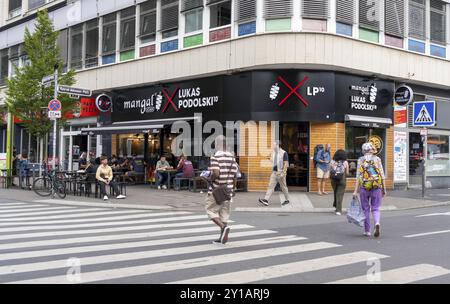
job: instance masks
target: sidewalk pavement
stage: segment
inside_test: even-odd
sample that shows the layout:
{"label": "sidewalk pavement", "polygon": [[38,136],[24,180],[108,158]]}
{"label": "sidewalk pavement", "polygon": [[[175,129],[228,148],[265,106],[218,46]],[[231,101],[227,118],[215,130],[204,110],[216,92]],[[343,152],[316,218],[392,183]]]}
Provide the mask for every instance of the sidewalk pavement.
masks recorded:
{"label": "sidewalk pavement", "polygon": [[[11,189],[0,189],[0,199],[5,199],[30,202],[40,202],[84,206],[126,208],[139,209],[164,210],[203,211],[205,193],[193,193],[188,191],[160,190],[153,189],[146,185],[136,185],[127,187],[127,197],[124,201],[111,198],[107,203],[100,199],[69,195],[63,200],[57,198],[41,197],[29,190]],[[268,207],[263,206],[258,203],[258,198],[263,197],[265,193],[259,192],[238,192],[233,200],[232,207],[233,211],[250,212],[274,212],[278,213],[291,212],[332,212],[333,194],[320,196],[314,193],[296,192],[291,192],[291,203],[282,207],[281,203],[284,199],[282,192],[275,192]],[[382,210],[399,210],[446,205],[450,205],[450,189],[441,189],[439,190],[427,190],[427,198],[421,199],[421,190],[412,190],[404,191],[396,190],[388,192],[388,196],[384,198]],[[345,194],[344,201],[344,211],[350,204],[352,196],[350,192]]]}

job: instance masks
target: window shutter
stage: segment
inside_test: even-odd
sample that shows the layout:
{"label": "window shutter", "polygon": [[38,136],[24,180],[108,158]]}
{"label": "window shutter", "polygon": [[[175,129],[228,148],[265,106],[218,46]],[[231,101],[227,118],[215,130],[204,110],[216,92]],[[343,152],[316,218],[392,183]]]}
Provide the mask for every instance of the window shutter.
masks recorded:
{"label": "window shutter", "polygon": [[431,42],[433,42],[441,44],[445,44],[447,39],[446,38],[446,10],[447,4],[442,1],[438,0],[431,0],[430,5],[430,38]]}
{"label": "window shutter", "polygon": [[203,7],[203,0],[182,0],[181,12],[184,12],[198,8]]}
{"label": "window shutter", "polygon": [[336,20],[343,23],[350,24],[354,24],[355,22],[356,13],[355,0],[336,0]]}
{"label": "window shutter", "polygon": [[292,0],[264,0],[264,17],[267,19],[275,18],[292,17],[293,13],[293,5]]}
{"label": "window shutter", "polygon": [[404,31],[405,19],[405,4],[404,0],[385,0],[385,32],[390,35],[403,38],[405,35]]}
{"label": "window shutter", "polygon": [[329,17],[329,0],[311,0],[307,1],[302,1],[302,16],[306,18],[317,19],[328,19]]}
{"label": "window shutter", "polygon": [[426,24],[425,1],[426,0],[409,0],[409,35],[416,38],[420,39],[425,40],[425,36],[426,30],[425,28]]}
{"label": "window shutter", "polygon": [[378,31],[380,24],[380,0],[372,1],[363,0],[359,0],[359,23],[361,27]]}
{"label": "window shutter", "polygon": [[165,31],[177,29],[178,28],[179,6],[178,8],[179,1],[177,0],[162,0],[161,5],[162,3],[161,14],[161,31]]}
{"label": "window shutter", "polygon": [[256,0],[237,0],[236,3],[236,9],[237,13],[236,14],[236,18],[238,22],[247,21],[256,19]]}

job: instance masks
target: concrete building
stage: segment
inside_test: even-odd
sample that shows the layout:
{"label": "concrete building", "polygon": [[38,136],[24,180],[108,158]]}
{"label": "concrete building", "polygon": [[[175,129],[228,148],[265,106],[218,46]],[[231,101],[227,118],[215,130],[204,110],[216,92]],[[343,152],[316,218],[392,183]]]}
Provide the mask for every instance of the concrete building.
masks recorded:
{"label": "concrete building", "polygon": [[[316,145],[330,143],[333,150],[346,149],[353,166],[360,153],[360,145],[369,139],[375,143],[386,168],[389,187],[420,184],[420,159],[423,151],[427,151],[427,174],[432,187],[447,186],[450,180],[449,140],[450,136],[450,21],[450,1],[432,0],[317,0],[311,1],[301,0],[80,0],[68,1],[32,0],[0,0],[0,88],[6,77],[13,77],[15,64],[25,64],[26,57],[21,46],[25,27],[32,29],[37,9],[47,8],[60,35],[58,42],[66,67],[77,70],[77,87],[91,88],[102,105],[89,98],[82,100],[80,110],[60,134],[59,155],[72,166],[81,151],[122,155],[135,154],[147,159],[169,151],[176,134],[170,132],[170,124],[177,118],[195,124],[195,113],[203,113],[203,120],[236,121],[273,121],[280,121],[279,134],[293,164],[288,173],[288,184],[293,189],[316,191],[315,172],[312,157]],[[418,129],[412,127],[412,103],[394,112],[393,93],[404,84],[414,91],[413,101],[435,100],[438,108],[437,124],[429,130],[428,144],[424,147]],[[265,190],[271,169],[265,155],[249,156],[239,156],[240,168],[248,177],[250,190]],[[37,145],[22,128],[17,128],[15,145],[24,150]],[[239,131],[240,145],[246,139],[268,140],[256,129]],[[4,149],[4,129],[0,129],[0,150]],[[204,162],[200,159],[196,163],[200,168]]]}

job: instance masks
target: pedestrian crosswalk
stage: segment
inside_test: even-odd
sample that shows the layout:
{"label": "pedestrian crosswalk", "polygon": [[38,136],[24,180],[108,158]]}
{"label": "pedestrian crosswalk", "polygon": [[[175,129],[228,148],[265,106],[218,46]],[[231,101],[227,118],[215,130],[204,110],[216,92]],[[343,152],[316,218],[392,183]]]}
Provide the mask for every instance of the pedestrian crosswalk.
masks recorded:
{"label": "pedestrian crosswalk", "polygon": [[[10,202],[0,204],[0,283],[34,284],[49,283],[67,284],[78,283],[123,282],[187,284],[218,283],[253,283],[263,281],[274,282],[278,279],[290,276],[294,278],[294,282],[301,283],[309,274],[322,271],[335,274],[326,283],[367,283],[368,260],[389,260],[390,256],[375,252],[362,250],[350,251],[341,244],[319,240],[313,240],[297,234],[284,234],[272,229],[260,229],[244,223],[230,222],[231,229],[230,242],[225,245],[213,245],[212,240],[218,239],[218,229],[202,214],[184,211],[162,211],[134,210],[48,205],[50,204]],[[418,264],[383,270],[381,274],[382,283],[409,283],[449,275],[450,271],[440,266],[427,264]],[[343,267],[356,267],[358,273],[343,278],[339,271]],[[401,277],[401,273],[408,273],[408,278]],[[73,265],[79,265],[79,269],[74,271]],[[78,271],[78,276],[72,275]]]}

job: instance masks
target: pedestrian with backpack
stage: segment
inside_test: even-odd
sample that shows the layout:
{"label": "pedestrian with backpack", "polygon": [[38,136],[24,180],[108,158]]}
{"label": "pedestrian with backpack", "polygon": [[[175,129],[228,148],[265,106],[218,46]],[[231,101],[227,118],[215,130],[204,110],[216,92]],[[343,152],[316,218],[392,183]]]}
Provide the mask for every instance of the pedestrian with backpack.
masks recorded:
{"label": "pedestrian with backpack", "polygon": [[374,234],[375,238],[380,236],[380,209],[382,202],[382,198],[386,195],[385,176],[381,160],[380,158],[374,155],[375,149],[371,143],[365,143],[362,147],[363,156],[358,159],[356,178],[357,182],[353,194],[355,198],[358,194],[360,195],[361,207],[363,209],[365,217],[365,224],[364,222],[365,229],[364,236],[371,236],[370,214],[371,212],[375,225]]}
{"label": "pedestrian with backpack", "polygon": [[342,215],[342,204],[344,195],[346,188],[346,179],[349,174],[349,165],[347,159],[347,153],[343,150],[337,150],[334,155],[332,160],[330,164],[330,172],[331,184],[333,189],[334,197],[333,207],[335,208],[336,215]]}
{"label": "pedestrian with backpack", "polygon": [[319,195],[328,194],[325,190],[325,180],[329,178],[330,173],[330,169],[331,155],[330,157],[331,146],[330,144],[326,144],[324,149],[318,151],[317,156],[317,171],[318,189],[318,193]]}

